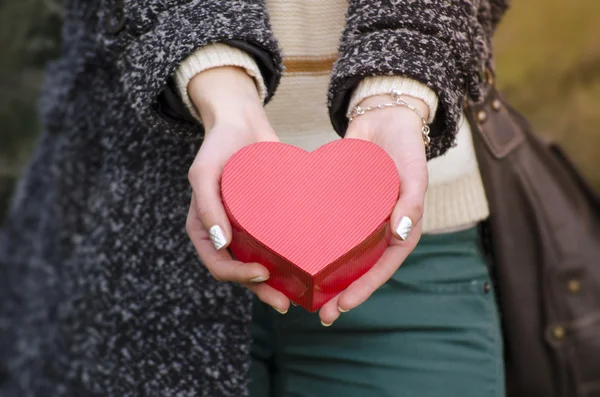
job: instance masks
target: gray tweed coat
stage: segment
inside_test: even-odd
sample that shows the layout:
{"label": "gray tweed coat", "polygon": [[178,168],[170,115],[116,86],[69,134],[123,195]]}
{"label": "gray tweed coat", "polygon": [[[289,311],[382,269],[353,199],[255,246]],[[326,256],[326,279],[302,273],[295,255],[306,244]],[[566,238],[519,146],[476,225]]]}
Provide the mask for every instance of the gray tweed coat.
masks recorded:
{"label": "gray tweed coat", "polygon": [[[0,234],[0,397],[106,397],[245,396],[250,346],[251,295],[239,286],[215,282],[201,264],[184,230],[190,191],[185,175],[202,141],[202,129],[191,120],[173,88],[172,76],[177,65],[197,48],[213,42],[226,42],[248,51],[257,59],[272,97],[281,74],[281,56],[269,26],[265,7],[262,0],[71,0],[67,2],[61,58],[49,65],[39,109],[44,128],[40,142],[16,192],[9,217]],[[490,44],[492,31],[506,8],[505,0],[350,0],[340,57],[333,70],[328,102],[334,127],[342,136],[347,124],[343,116],[352,89],[363,76],[379,74],[402,74],[418,79],[433,88],[441,98],[430,157],[442,154],[453,142],[464,96],[480,98],[483,88],[481,71],[491,65]]]}

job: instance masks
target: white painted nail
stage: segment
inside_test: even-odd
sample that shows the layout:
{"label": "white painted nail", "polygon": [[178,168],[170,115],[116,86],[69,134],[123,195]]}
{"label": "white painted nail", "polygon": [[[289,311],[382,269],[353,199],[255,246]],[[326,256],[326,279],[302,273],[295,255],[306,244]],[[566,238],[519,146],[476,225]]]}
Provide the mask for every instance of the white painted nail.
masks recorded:
{"label": "white painted nail", "polygon": [[347,310],[341,309],[343,308],[338,307],[339,312],[341,313],[345,313],[349,311],[349,309]]}
{"label": "white painted nail", "polygon": [[250,279],[250,282],[256,283],[263,282],[269,279],[268,278],[268,277],[259,276],[252,279]]}
{"label": "white painted nail", "polygon": [[404,216],[400,221],[397,228],[396,227],[396,232],[403,241],[405,241],[408,237],[409,236],[412,229],[412,222],[410,218],[406,216]]}
{"label": "white painted nail", "polygon": [[282,311],[275,307],[273,307],[275,311],[276,310],[278,312],[283,315],[287,313],[288,311],[289,310]]}
{"label": "white painted nail", "polygon": [[225,246],[227,242],[224,234],[222,230],[219,225],[215,225],[210,228],[210,237],[216,249],[219,250]]}
{"label": "white painted nail", "polygon": [[326,323],[322,321],[321,322],[322,326],[327,327],[331,326],[333,324],[331,323]]}

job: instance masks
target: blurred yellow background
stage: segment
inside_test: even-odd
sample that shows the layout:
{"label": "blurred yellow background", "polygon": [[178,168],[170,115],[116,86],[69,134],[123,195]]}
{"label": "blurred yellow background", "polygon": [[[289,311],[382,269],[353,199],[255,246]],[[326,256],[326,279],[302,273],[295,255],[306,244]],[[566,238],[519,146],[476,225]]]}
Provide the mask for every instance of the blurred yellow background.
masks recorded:
{"label": "blurred yellow background", "polygon": [[495,45],[498,85],[513,105],[530,119],[537,133],[558,141],[568,152],[596,188],[600,188],[600,0],[513,0],[511,8],[496,34]]}
{"label": "blurred yellow background", "polygon": [[[498,85],[514,106],[528,117],[538,133],[559,141],[571,155],[595,187],[600,189],[600,118],[600,0],[513,0],[513,5],[499,29],[495,42]],[[63,0],[6,0],[0,3],[0,109],[0,222],[15,182],[32,149],[39,127],[36,120],[35,102],[45,63],[58,55]]]}

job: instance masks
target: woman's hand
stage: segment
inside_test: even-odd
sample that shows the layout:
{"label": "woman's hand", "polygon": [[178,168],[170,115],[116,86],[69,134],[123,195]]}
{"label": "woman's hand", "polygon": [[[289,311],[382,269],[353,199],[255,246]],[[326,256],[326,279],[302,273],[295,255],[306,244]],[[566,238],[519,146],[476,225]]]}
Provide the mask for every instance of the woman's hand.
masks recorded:
{"label": "woman's hand", "polygon": [[201,117],[206,131],[204,141],[189,171],[189,178],[193,192],[186,225],[187,232],[203,262],[213,277],[218,280],[238,282],[247,287],[263,301],[281,312],[287,312],[290,302],[285,295],[264,283],[269,277],[269,271],[259,263],[244,263],[234,260],[226,249],[232,238],[232,229],[221,200],[220,180],[225,164],[234,153],[243,147],[261,141],[278,141],[278,137],[270,125],[257,92],[253,79],[242,69],[235,67],[220,67],[201,72],[191,80],[188,86],[188,92]]}
{"label": "woman's hand", "polygon": [[[400,181],[400,196],[391,217],[390,223],[393,231],[393,236],[387,249],[374,267],[353,283],[345,290],[321,308],[319,314],[323,325],[330,325],[343,313],[356,307],[366,301],[373,292],[387,282],[415,247],[421,236],[421,220],[423,213],[425,195],[428,184],[428,175],[424,141],[422,137],[422,120],[416,113],[408,108],[399,106],[371,111],[357,117],[350,123],[345,137],[368,140],[382,147],[394,161],[398,170]],[[376,96],[365,99],[359,106],[366,107],[390,102],[390,96]],[[404,96],[405,100],[420,111],[427,119],[429,110],[426,104],[421,100]]]}

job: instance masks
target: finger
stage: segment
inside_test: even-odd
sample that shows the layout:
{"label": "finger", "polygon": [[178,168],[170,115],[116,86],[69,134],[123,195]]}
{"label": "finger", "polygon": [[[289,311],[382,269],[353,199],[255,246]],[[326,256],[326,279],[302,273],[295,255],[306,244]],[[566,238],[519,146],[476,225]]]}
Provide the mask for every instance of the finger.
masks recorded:
{"label": "finger", "polygon": [[244,283],[243,285],[256,295],[260,300],[266,304],[271,306],[277,311],[282,314],[286,314],[289,309],[290,305],[290,299],[281,292],[277,290],[265,283],[258,283],[254,284],[250,283]]}
{"label": "finger", "polygon": [[227,250],[217,250],[213,244],[208,234],[199,220],[195,212],[194,198],[192,201],[186,224],[187,233],[191,240],[203,263],[214,278],[220,281],[230,281],[242,283],[259,283],[265,281],[269,278],[269,272],[265,267],[257,263],[244,263],[233,259]]}
{"label": "finger", "polygon": [[342,312],[339,309],[339,299],[342,293],[340,293],[323,305],[319,311],[319,315],[321,322],[322,326],[328,327],[332,325],[339,317]]}
{"label": "finger", "polygon": [[219,250],[223,250],[228,246],[232,236],[231,227],[221,200],[221,192],[220,181],[222,173],[222,167],[218,165],[215,161],[208,161],[198,160],[203,157],[199,155],[191,167],[188,174],[188,178],[194,192],[196,212],[201,223],[208,232],[215,249]]}
{"label": "finger", "polygon": [[341,293],[338,302],[338,311],[345,312],[354,308],[365,302],[373,293],[390,279],[411,252],[417,244],[421,233],[421,223],[418,223],[415,227],[413,232],[406,241],[401,241],[389,246],[381,257],[373,267],[362,276],[351,284],[348,288]]}
{"label": "finger", "polygon": [[390,223],[392,227],[393,236],[402,241],[406,241],[409,237],[415,225],[421,221],[423,215],[425,196],[428,186],[427,163],[422,161],[416,161],[402,168],[400,175],[400,196],[391,215]]}

